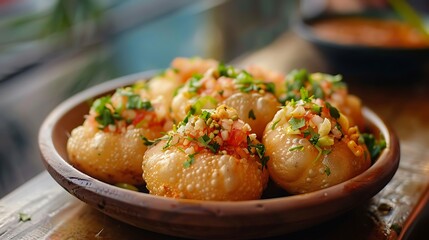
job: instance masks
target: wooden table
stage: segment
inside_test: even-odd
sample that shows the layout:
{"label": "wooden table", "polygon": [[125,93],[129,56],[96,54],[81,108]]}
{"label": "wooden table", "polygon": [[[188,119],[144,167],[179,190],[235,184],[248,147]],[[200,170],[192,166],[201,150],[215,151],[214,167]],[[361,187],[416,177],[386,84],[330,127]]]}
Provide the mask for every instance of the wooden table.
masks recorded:
{"label": "wooden table", "polygon": [[[307,230],[288,235],[288,239],[395,239],[401,231],[408,234],[412,221],[421,208],[413,212],[429,183],[429,141],[429,79],[412,80],[405,83],[385,84],[373,84],[345,79],[351,92],[361,97],[364,104],[372,109],[394,128],[400,139],[401,149],[401,161],[398,171],[390,183],[377,195],[354,210],[333,220]],[[7,239],[164,239],[168,236],[146,231],[117,221],[91,208],[67,193],[46,172],[44,172],[0,200],[0,239]],[[236,60],[237,64],[257,63],[281,71],[286,72],[295,67],[307,67],[313,70],[326,67],[312,47],[292,34],[286,34],[269,46],[259,51],[247,55]],[[32,219],[25,222],[19,219],[22,212]]]}

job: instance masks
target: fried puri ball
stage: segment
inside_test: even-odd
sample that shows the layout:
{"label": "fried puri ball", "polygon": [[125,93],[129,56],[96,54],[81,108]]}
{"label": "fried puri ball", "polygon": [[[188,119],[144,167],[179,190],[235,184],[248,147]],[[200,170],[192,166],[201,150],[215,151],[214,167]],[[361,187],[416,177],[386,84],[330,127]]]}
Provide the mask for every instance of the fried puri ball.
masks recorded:
{"label": "fried puri ball", "polygon": [[168,197],[187,199],[224,201],[233,201],[259,199],[268,181],[268,171],[264,166],[267,160],[263,145],[256,140],[256,135],[251,133],[250,126],[239,119],[235,110],[222,104],[215,110],[205,110],[192,114],[188,114],[185,120],[181,122],[176,130],[170,132],[156,143],[145,153],[142,166],[144,179],[150,194]]}
{"label": "fried puri ball", "polygon": [[288,192],[294,194],[306,193],[329,187],[347,180],[361,173],[371,166],[371,158],[366,146],[362,141],[357,126],[351,126],[346,116],[327,102],[320,99],[305,98],[297,101],[288,102],[282,109],[278,111],[272,121],[267,126],[263,138],[263,142],[266,147],[266,153],[269,157],[268,167],[271,179]]}
{"label": "fried puri ball", "polygon": [[285,86],[285,75],[279,72],[275,71],[256,65],[253,64],[246,67],[246,71],[248,71],[254,78],[262,80],[266,82],[271,82],[275,84],[275,94],[278,98],[279,97],[286,92]]}
{"label": "fried puri ball", "polygon": [[286,90],[282,97],[282,101],[297,100],[301,98],[301,89],[304,88],[311,97],[312,94],[316,98],[322,99],[328,102],[341,111],[348,119],[351,126],[357,125],[360,130],[364,130],[365,124],[364,118],[362,112],[362,104],[360,99],[356,96],[348,93],[347,85],[342,80],[342,75],[332,75],[321,73],[308,73],[307,70],[302,69],[300,70],[293,70],[287,75],[285,84],[286,86]]}
{"label": "fried puri ball", "polygon": [[177,121],[183,120],[187,113],[192,108],[201,108],[212,109],[222,104],[227,105],[237,110],[239,118],[249,124],[253,132],[262,137],[266,125],[273,117],[277,111],[280,104],[275,95],[275,84],[256,79],[250,74],[243,70],[236,69],[230,66],[226,66],[219,64],[217,68],[210,69],[203,75],[193,77],[186,82],[185,86],[178,91],[172,102],[172,116]]}
{"label": "fried puri ball", "polygon": [[171,62],[170,67],[160,74],[154,77],[147,83],[152,99],[162,96],[165,100],[165,103],[171,104],[170,103],[176,90],[186,82],[191,77],[196,74],[201,74],[205,73],[208,69],[216,67],[219,63],[215,60],[211,59],[204,59],[195,57],[193,58],[189,58],[177,57]]}
{"label": "fried puri ball", "polygon": [[141,164],[143,155],[147,149],[144,140],[154,139],[162,136],[160,132],[164,132],[167,126],[171,126],[165,115],[166,110],[157,111],[166,104],[156,102],[152,102],[145,97],[146,93],[140,89],[136,86],[118,89],[112,96],[105,96],[98,99],[94,102],[86,119],[82,125],[73,129],[67,143],[67,147],[69,162],[78,169],[89,175],[105,182],[113,184],[124,183],[134,185],[138,185],[143,184]]}

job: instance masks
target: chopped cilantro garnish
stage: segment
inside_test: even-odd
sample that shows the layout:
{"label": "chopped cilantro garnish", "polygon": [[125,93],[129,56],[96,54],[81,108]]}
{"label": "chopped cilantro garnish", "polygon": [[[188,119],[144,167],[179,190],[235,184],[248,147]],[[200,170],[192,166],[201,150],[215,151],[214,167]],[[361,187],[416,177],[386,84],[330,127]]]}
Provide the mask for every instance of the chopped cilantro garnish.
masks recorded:
{"label": "chopped cilantro garnish", "polygon": [[239,90],[242,92],[247,93],[254,91],[258,91],[262,90],[273,93],[275,92],[275,84],[271,83],[264,82],[260,80],[256,80],[251,74],[245,71],[241,71],[234,80],[234,82]]}
{"label": "chopped cilantro garnish", "polygon": [[158,138],[154,140],[150,140],[144,136],[141,136],[141,138],[143,141],[144,145],[149,146],[154,145],[161,141],[162,139],[163,138]]}
{"label": "chopped cilantro garnish", "polygon": [[256,117],[254,113],[253,109],[251,109],[248,114],[248,118],[251,119],[256,120]]}
{"label": "chopped cilantro garnish", "polygon": [[211,114],[210,112],[206,111],[202,111],[201,115],[199,116],[206,121],[210,118]]}
{"label": "chopped cilantro garnish", "polygon": [[302,151],[304,148],[304,146],[302,145],[299,145],[292,147],[288,149],[290,151],[294,151],[298,150]]}
{"label": "chopped cilantro garnish", "polygon": [[330,115],[336,119],[338,119],[340,116],[340,114],[337,108],[333,107],[330,103],[326,102],[326,106],[328,109],[330,113]]}
{"label": "chopped cilantro garnish", "polygon": [[305,119],[303,118],[295,118],[293,117],[288,121],[293,131],[294,130],[298,130],[300,128],[305,126]]}
{"label": "chopped cilantro garnish", "polygon": [[222,76],[234,78],[237,76],[236,70],[231,66],[227,66],[222,63],[221,62],[218,66],[219,75]]}
{"label": "chopped cilantro garnish", "polygon": [[272,123],[271,130],[274,130],[277,125],[280,121],[280,119],[277,120]]}
{"label": "chopped cilantro garnish", "polygon": [[188,168],[193,164],[195,160],[195,155],[198,153],[196,153],[188,155],[188,159],[184,162],[183,166],[184,168]]}
{"label": "chopped cilantro garnish", "polygon": [[324,99],[325,97],[325,95],[322,88],[321,87],[319,83],[313,83],[312,86],[312,91],[315,98],[319,98]]}
{"label": "chopped cilantro garnish", "polygon": [[19,221],[22,222],[26,222],[31,220],[31,216],[25,213],[20,212],[19,215]]}
{"label": "chopped cilantro garnish", "polygon": [[307,71],[308,70],[303,69],[297,70],[296,69],[292,71],[287,75],[287,82],[288,90],[298,90],[304,87],[305,82],[308,81],[309,75]]}
{"label": "chopped cilantro garnish", "polygon": [[217,105],[217,100],[211,96],[204,96],[204,97],[197,98],[199,99],[191,106],[191,111],[190,109],[192,115],[196,114],[200,114],[203,108],[207,108],[214,107]]}
{"label": "chopped cilantro garnish", "polygon": [[313,130],[314,129],[309,128],[304,131],[303,130],[304,136],[305,137],[310,136],[309,141],[312,145],[316,145],[319,139],[320,135]]}
{"label": "chopped cilantro garnish", "polygon": [[269,160],[269,156],[264,156],[263,158],[262,156],[261,162],[262,168],[263,168],[267,167],[267,163]]}
{"label": "chopped cilantro garnish", "polygon": [[173,138],[173,136],[171,135],[169,135],[167,141],[168,142],[164,145],[163,150],[164,150],[170,147],[171,146],[171,142]]}
{"label": "chopped cilantro garnish", "polygon": [[320,115],[322,108],[322,107],[316,104],[312,104],[311,109],[312,111],[319,115]]}
{"label": "chopped cilantro garnish", "polygon": [[119,114],[115,112],[113,113],[112,114],[111,110],[106,106],[111,104],[111,100],[109,96],[104,96],[106,97],[102,97],[95,100],[92,106],[92,109],[99,115],[94,118],[100,124],[99,128],[102,129],[110,124],[114,124],[115,123],[115,119],[119,119],[121,118]]}
{"label": "chopped cilantro garnish", "polygon": [[308,91],[303,87],[301,89],[300,87],[300,92],[302,100],[306,102],[310,102],[312,100],[310,100]]}
{"label": "chopped cilantro garnish", "polygon": [[322,152],[323,155],[329,155],[332,151],[332,149],[323,149]]}
{"label": "chopped cilantro garnish", "polygon": [[146,100],[142,100],[140,96],[137,94],[135,94],[130,96],[129,95],[128,100],[126,106],[127,109],[140,109],[151,110],[153,109],[150,101]]}
{"label": "chopped cilantro garnish", "polygon": [[114,119],[109,109],[105,108],[100,112],[99,116],[98,116],[95,118],[96,120],[101,126],[103,128],[108,125],[110,124],[114,124]]}
{"label": "chopped cilantro garnish", "polygon": [[265,83],[266,89],[266,91],[271,93],[275,93],[275,84],[271,82],[267,82]]}
{"label": "chopped cilantro garnish", "polygon": [[315,145],[313,146],[318,150],[318,154],[315,159],[314,162],[315,162],[319,159],[322,154],[322,150],[319,146]]}
{"label": "chopped cilantro garnish", "polygon": [[[371,159],[371,160],[375,160],[380,154],[383,149],[386,148],[386,142],[383,136],[378,140],[376,140],[373,134],[366,133],[362,133],[361,136],[362,137],[363,137],[364,142],[366,145],[370,153]],[[359,139],[361,143],[362,140],[363,139]]]}
{"label": "chopped cilantro garnish", "polygon": [[209,136],[205,134],[197,139],[198,142],[209,149],[214,153],[215,153],[219,150],[220,146],[217,142],[215,142],[211,143],[211,139],[212,140]]}
{"label": "chopped cilantro garnish", "polygon": [[246,148],[250,151],[248,152],[253,152],[252,149],[253,148],[255,149],[258,156],[261,160],[261,164],[263,168],[268,166],[266,165],[269,159],[269,156],[265,156],[265,147],[262,143],[252,144],[249,136],[247,136],[247,141],[248,147]]}
{"label": "chopped cilantro garnish", "polygon": [[261,143],[259,143],[253,146],[255,147],[257,153],[260,158],[264,158],[263,157],[265,154],[265,146]]}
{"label": "chopped cilantro garnish", "polygon": [[331,172],[331,169],[327,166],[325,164],[325,168],[324,173],[328,176],[330,176]]}
{"label": "chopped cilantro garnish", "polygon": [[200,74],[194,74],[189,80],[189,89],[188,91],[193,93],[197,93],[200,87],[200,83],[199,83],[203,76]]}
{"label": "chopped cilantro garnish", "polygon": [[104,96],[106,97],[103,97],[96,99],[92,105],[92,107],[95,111],[95,112],[100,114],[106,107],[106,105],[111,103],[110,98],[109,96]]}

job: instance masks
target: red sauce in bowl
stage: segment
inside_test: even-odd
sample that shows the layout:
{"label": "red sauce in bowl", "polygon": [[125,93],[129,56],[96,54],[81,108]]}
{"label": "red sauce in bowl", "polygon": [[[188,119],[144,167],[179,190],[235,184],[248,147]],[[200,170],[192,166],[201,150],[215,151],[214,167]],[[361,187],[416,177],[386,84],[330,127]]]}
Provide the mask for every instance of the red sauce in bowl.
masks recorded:
{"label": "red sauce in bowl", "polygon": [[410,26],[400,21],[392,20],[371,19],[358,17],[352,17],[348,18],[336,18],[320,20],[312,24],[312,28],[316,35],[322,39],[335,42],[340,44],[351,45],[357,45],[377,47],[396,48],[421,48],[429,46],[429,37],[427,37]]}

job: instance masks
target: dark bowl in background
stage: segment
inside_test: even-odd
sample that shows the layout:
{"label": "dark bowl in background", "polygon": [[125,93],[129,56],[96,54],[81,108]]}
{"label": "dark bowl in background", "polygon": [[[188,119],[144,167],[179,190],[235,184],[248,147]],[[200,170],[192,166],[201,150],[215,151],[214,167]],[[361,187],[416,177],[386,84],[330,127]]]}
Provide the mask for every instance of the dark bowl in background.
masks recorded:
{"label": "dark bowl in background", "polygon": [[362,45],[343,44],[333,41],[323,39],[316,35],[312,28],[312,24],[322,19],[335,18],[340,18],[359,17],[375,19],[400,19],[393,12],[383,11],[367,11],[367,12],[348,14],[340,14],[326,13],[313,17],[296,17],[293,25],[296,33],[301,37],[312,44],[321,54],[328,63],[329,69],[328,71],[332,73],[340,73],[348,77],[357,77],[361,80],[375,80],[384,82],[390,80],[412,80],[409,78],[420,78],[429,72],[426,70],[429,65],[429,47],[417,48],[405,48],[383,47],[366,46]]}

